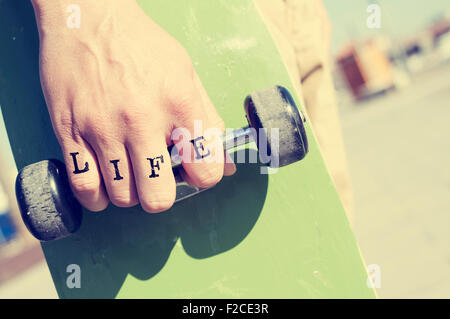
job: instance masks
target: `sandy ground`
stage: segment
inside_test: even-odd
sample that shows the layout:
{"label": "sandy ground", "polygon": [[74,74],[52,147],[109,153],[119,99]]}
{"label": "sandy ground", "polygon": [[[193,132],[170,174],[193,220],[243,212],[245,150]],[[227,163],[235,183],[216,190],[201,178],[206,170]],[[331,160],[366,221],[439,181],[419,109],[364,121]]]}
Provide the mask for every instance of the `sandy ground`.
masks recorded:
{"label": "sandy ground", "polygon": [[5,283],[0,287],[0,299],[21,298],[31,298],[29,299],[42,298],[46,299],[53,298],[58,298],[57,294],[52,282],[48,268],[45,262],[40,262],[28,270],[12,280]]}
{"label": "sandy ground", "polygon": [[[380,297],[389,298],[450,298],[450,199],[450,144],[450,64],[416,76],[408,88],[359,105],[345,104],[341,107],[342,122],[355,194],[355,232],[367,264],[378,264],[381,268],[381,287],[378,291]],[[46,263],[39,263],[24,274],[0,286],[0,298],[57,298]]]}
{"label": "sandy ground", "polygon": [[341,107],[341,117],[355,195],[355,232],[363,254],[368,264],[378,264],[381,268],[381,287],[378,291],[380,297],[391,298],[450,298],[450,200],[450,124],[450,63],[415,76],[411,85],[402,91],[358,105],[345,105]]}

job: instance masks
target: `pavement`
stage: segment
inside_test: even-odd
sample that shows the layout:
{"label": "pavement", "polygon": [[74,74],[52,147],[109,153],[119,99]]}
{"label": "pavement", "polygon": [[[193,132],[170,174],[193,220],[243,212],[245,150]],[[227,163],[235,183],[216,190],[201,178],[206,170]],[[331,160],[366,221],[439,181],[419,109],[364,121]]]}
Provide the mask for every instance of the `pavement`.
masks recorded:
{"label": "pavement", "polygon": [[381,270],[381,288],[377,290],[381,298],[450,298],[450,142],[450,63],[414,76],[410,87],[360,104],[343,104],[340,110],[344,137],[354,189],[355,207],[354,231],[367,264],[378,264]]}
{"label": "pavement", "polygon": [[[416,76],[409,87],[360,104],[343,103],[340,108],[343,130],[354,189],[355,205],[354,230],[366,263],[379,265],[381,272],[381,286],[377,294],[382,298],[450,298],[450,213],[450,126],[450,65],[444,65]],[[0,285],[0,298],[57,298],[46,263],[40,262],[21,275]]]}
{"label": "pavement", "polygon": [[17,299],[21,298],[30,299],[51,299],[58,298],[55,287],[54,286],[47,265],[45,261],[41,261],[18,276],[9,281],[7,281],[0,286],[0,299]]}

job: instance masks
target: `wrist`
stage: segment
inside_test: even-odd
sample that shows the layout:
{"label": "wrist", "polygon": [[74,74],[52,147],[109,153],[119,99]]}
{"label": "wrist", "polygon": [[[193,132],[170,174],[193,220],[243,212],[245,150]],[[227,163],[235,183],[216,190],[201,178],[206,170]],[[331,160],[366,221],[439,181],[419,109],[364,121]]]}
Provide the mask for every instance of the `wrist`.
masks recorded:
{"label": "wrist", "polygon": [[89,25],[91,21],[100,20],[106,15],[110,14],[112,10],[118,7],[123,8],[133,4],[137,5],[136,0],[31,0],[35,13],[36,20],[38,27],[40,33],[45,31],[45,33],[52,32],[59,32],[70,28],[70,23],[74,21],[78,18],[81,26],[81,19]]}

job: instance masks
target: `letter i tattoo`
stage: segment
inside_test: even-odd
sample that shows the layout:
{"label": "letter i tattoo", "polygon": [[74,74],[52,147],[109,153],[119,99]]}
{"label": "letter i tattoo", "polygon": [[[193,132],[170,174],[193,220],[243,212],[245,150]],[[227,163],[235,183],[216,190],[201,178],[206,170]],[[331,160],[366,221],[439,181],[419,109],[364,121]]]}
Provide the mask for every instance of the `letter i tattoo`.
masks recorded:
{"label": "letter i tattoo", "polygon": [[115,171],[115,175],[116,175],[114,179],[114,180],[119,181],[117,180],[122,180],[123,178],[120,174],[118,166],[118,162],[121,160],[110,160],[110,163],[112,163],[114,167]]}

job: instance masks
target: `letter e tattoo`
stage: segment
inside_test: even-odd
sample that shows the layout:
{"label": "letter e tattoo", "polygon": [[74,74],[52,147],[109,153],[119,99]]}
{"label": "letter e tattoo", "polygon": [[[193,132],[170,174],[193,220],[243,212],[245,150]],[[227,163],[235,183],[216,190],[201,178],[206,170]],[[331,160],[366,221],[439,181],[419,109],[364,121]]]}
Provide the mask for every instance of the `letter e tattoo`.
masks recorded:
{"label": "letter e tattoo", "polygon": [[190,141],[194,147],[194,148],[196,155],[196,160],[204,158],[210,155],[210,150],[208,149],[205,150],[205,147],[202,141],[205,141],[205,137],[201,136]]}

